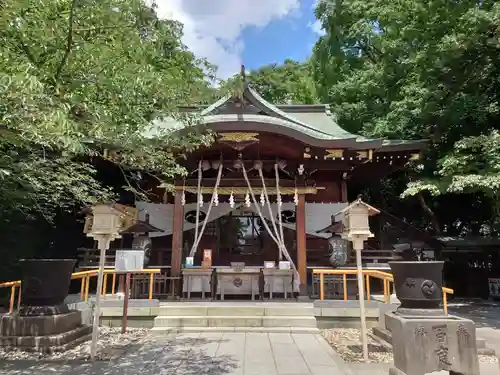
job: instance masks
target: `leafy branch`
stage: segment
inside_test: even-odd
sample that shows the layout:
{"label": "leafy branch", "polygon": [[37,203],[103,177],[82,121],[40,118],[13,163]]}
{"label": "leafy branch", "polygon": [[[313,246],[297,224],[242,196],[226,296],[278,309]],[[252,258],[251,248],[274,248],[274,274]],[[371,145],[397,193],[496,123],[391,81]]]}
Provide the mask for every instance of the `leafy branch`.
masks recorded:
{"label": "leafy branch", "polygon": [[56,81],[58,80],[63,68],[67,61],[71,52],[72,47],[73,43],[73,27],[75,11],[76,4],[77,0],[71,0],[71,4],[70,9],[68,20],[68,28],[66,42],[66,48],[63,56],[58,66],[57,67],[54,79]]}

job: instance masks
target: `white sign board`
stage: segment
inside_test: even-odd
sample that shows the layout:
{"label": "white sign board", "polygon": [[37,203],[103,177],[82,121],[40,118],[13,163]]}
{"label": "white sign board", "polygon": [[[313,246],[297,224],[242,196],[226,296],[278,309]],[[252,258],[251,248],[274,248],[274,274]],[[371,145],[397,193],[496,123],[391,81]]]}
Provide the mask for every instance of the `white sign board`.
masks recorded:
{"label": "white sign board", "polygon": [[130,272],[135,272],[144,269],[144,250],[116,250],[115,267],[116,271],[125,273]]}
{"label": "white sign board", "polygon": [[289,261],[279,261],[279,269],[282,270],[289,270],[291,269],[291,265]]}

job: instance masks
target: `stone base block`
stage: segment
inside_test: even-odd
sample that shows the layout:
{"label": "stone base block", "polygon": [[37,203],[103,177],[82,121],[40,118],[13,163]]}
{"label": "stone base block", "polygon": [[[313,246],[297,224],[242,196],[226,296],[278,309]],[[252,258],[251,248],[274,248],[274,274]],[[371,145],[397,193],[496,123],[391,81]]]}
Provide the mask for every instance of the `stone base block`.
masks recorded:
{"label": "stone base block", "polygon": [[76,329],[82,325],[81,318],[81,313],[78,311],[72,311],[64,314],[43,316],[20,316],[16,314],[7,314],[1,317],[1,328],[0,335],[10,337],[10,336],[29,337],[33,337],[55,335],[61,334]]}
{"label": "stone base block", "polygon": [[58,351],[63,351],[91,338],[92,327],[89,325],[82,325],[81,311],[72,311],[64,314],[43,316],[20,316],[16,314],[6,314],[1,317],[0,340],[0,346],[7,350],[21,349],[27,351],[34,351],[48,353]]}
{"label": "stone base block", "polygon": [[58,352],[67,350],[75,346],[80,343],[91,339],[92,327],[90,326],[82,326],[67,332],[54,335],[38,336],[0,336],[0,346],[8,350],[21,349],[27,351],[31,351],[47,353]]}
{"label": "stone base block", "polygon": [[69,308],[65,303],[60,305],[50,306],[22,306],[19,308],[18,315],[21,316],[48,316],[66,314],[70,312]]}
{"label": "stone base block", "polygon": [[401,316],[390,311],[386,316],[386,328],[391,332],[393,348],[395,368],[391,369],[390,374],[397,375],[422,375],[442,370],[448,371],[452,374],[479,375],[479,365],[477,349],[475,325],[473,321],[453,316],[431,316],[427,317],[417,316]]}
{"label": "stone base block", "polygon": [[[392,336],[391,332],[386,329],[379,326],[376,326],[371,329],[374,335],[388,344],[392,346]],[[495,356],[495,350],[488,347],[485,339],[477,337],[476,342],[477,350],[479,355],[491,356]]]}

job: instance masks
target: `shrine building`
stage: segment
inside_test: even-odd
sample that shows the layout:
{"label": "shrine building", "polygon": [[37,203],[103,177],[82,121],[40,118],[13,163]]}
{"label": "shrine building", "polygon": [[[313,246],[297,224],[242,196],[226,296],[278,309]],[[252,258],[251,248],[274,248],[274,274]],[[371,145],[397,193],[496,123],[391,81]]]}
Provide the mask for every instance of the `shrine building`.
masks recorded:
{"label": "shrine building", "polygon": [[[280,262],[295,276],[294,291],[307,290],[311,282],[307,271],[315,267],[350,266],[354,261],[347,244],[337,235],[342,231],[340,218],[332,217],[348,205],[348,188],[364,186],[404,167],[409,160],[417,158],[426,141],[371,139],[349,133],[340,126],[328,105],[274,104],[267,102],[245,82],[243,93],[236,95],[229,95],[208,106],[183,107],[181,111],[199,116],[201,125],[216,133],[216,140],[211,146],[198,149],[178,162],[187,168],[188,177],[174,181],[176,192],[166,194],[161,185],[155,187],[156,196],[164,199],[148,202],[135,202],[142,219],[148,214],[150,224],[163,231],[149,233],[152,242],[148,266],[168,268],[170,277],[181,279],[198,268],[223,273],[228,269],[241,274],[238,282],[232,281],[225,288],[227,294],[240,294],[237,290],[252,282],[252,270],[262,271],[266,267],[279,269]],[[166,130],[179,128],[182,136],[182,125],[171,119],[163,119],[153,125]],[[198,286],[182,286],[196,292],[205,291],[210,293],[211,288],[198,280]],[[376,257],[363,255],[365,263],[377,262]]]}

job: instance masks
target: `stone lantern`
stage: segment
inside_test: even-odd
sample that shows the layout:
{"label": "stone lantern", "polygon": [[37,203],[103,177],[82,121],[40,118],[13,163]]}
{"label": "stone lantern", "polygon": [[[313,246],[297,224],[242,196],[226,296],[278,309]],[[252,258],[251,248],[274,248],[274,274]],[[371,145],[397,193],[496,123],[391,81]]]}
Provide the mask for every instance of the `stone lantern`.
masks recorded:
{"label": "stone lantern", "polygon": [[95,358],[98,337],[98,333],[100,310],[100,299],[103,282],[104,269],[106,252],[110,245],[110,242],[122,236],[119,233],[122,222],[122,213],[111,205],[100,204],[91,208],[93,216],[91,228],[87,235],[97,241],[100,252],[99,270],[98,275],[97,289],[93,321],[91,352],[91,359]]}
{"label": "stone lantern", "polygon": [[361,326],[361,331],[363,346],[364,361],[368,361],[368,356],[367,333],[364,300],[364,283],[361,256],[364,241],[373,236],[369,227],[369,217],[379,213],[380,211],[364,202],[359,198],[337,214],[343,214],[342,222],[343,226],[342,238],[351,241],[356,254],[357,277],[360,308]]}
{"label": "stone lantern", "polygon": [[353,242],[361,240],[364,241],[374,236],[369,227],[369,217],[378,214],[380,211],[364,202],[359,197],[358,199],[345,208],[338,214],[343,214],[342,222],[343,226],[342,238],[346,239]]}

